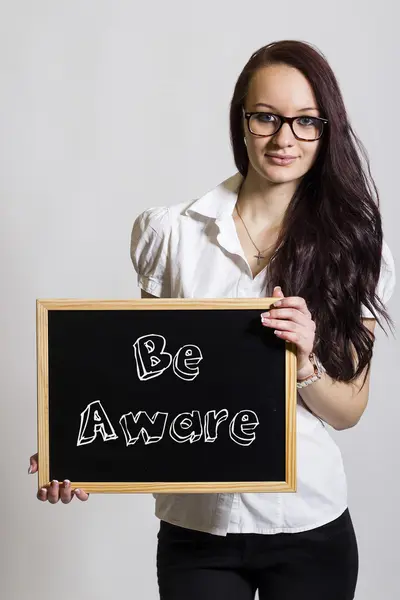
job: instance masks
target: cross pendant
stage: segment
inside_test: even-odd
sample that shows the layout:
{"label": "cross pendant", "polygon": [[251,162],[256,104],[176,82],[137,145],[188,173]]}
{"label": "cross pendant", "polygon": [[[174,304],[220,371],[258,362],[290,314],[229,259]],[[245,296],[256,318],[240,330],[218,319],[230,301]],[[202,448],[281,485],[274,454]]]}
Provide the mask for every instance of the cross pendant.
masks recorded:
{"label": "cross pendant", "polygon": [[254,257],[257,258],[257,264],[258,266],[260,262],[261,261],[259,260],[264,258],[262,254],[259,251],[257,256],[256,254]]}

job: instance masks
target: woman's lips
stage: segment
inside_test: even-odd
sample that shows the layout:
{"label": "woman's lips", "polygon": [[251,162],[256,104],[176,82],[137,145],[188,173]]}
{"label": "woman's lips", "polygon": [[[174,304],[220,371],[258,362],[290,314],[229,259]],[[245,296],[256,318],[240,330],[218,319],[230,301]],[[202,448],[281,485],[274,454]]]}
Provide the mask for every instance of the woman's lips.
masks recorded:
{"label": "woman's lips", "polygon": [[296,157],[290,156],[285,156],[279,157],[275,155],[270,155],[266,154],[266,156],[269,160],[275,164],[282,165],[287,165],[293,163],[296,159]]}

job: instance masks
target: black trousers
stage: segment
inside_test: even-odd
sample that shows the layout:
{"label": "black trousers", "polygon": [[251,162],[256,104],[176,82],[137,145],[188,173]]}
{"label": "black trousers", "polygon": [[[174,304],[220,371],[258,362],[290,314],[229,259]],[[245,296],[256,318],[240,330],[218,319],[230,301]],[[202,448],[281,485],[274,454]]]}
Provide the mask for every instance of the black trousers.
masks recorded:
{"label": "black trousers", "polygon": [[356,538],[349,510],[347,509],[340,517],[329,523],[306,532],[269,534],[228,534],[224,537],[180,527],[161,521],[158,534],[157,557],[157,576],[161,600],[253,600],[257,589],[261,600],[353,600],[358,574],[358,550]]}

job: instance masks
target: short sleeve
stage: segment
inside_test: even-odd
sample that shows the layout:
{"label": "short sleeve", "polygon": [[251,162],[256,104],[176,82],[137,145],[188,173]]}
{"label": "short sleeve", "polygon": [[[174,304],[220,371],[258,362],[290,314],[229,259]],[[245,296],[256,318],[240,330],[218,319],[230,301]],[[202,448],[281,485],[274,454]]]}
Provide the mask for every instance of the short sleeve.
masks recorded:
{"label": "short sleeve", "polygon": [[[376,292],[382,303],[386,305],[391,297],[395,287],[396,281],[395,266],[393,256],[385,240],[383,240],[382,247],[382,257],[380,275],[377,287]],[[374,316],[365,305],[362,305],[362,311],[361,313],[363,318],[375,318]]]}
{"label": "short sleeve", "polygon": [[147,209],[136,218],[132,229],[130,251],[132,263],[137,274],[137,281],[140,288],[153,295],[159,297],[170,297],[170,286],[167,265],[167,253],[169,233],[169,212],[167,207],[156,207]]}

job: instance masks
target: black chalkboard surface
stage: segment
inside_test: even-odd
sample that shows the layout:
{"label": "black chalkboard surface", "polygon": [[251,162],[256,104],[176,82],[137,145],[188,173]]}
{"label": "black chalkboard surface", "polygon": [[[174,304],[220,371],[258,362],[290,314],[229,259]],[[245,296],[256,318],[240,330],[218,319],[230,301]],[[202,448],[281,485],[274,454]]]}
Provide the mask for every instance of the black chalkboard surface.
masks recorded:
{"label": "black chalkboard surface", "polygon": [[147,299],[114,301],[92,300],[37,300],[38,432],[39,466],[39,488],[51,481],[69,479],[74,487],[80,487],[89,492],[142,492],[296,491],[295,466],[296,360],[295,346],[277,338],[271,330],[262,326],[260,315],[275,299]]}

